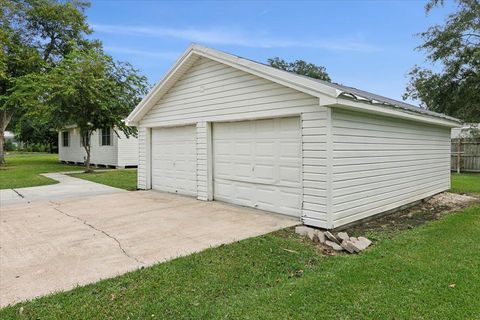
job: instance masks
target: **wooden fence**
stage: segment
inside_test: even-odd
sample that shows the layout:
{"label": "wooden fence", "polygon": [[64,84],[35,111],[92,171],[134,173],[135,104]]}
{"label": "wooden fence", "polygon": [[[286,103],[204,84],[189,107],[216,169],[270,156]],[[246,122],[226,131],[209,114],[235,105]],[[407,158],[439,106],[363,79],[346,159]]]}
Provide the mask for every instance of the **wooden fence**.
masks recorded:
{"label": "wooden fence", "polygon": [[480,138],[475,139],[452,139],[451,150],[451,170],[458,172],[480,172]]}

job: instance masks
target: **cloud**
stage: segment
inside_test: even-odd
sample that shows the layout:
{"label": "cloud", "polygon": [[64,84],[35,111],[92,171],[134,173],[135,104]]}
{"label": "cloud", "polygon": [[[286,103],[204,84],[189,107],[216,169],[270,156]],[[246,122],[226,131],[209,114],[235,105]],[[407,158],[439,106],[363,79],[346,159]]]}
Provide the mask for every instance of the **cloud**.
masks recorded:
{"label": "cloud", "polygon": [[104,49],[109,52],[117,53],[147,57],[159,59],[170,60],[174,60],[180,56],[181,52],[164,52],[150,51],[134,49],[124,47],[110,46],[104,46]]}
{"label": "cloud", "polygon": [[221,27],[209,29],[185,28],[148,27],[117,25],[93,24],[92,27],[96,32],[121,35],[169,38],[184,40],[191,42],[218,45],[230,45],[257,48],[288,48],[293,47],[314,48],[335,51],[346,51],[369,52],[379,51],[380,49],[361,40],[358,37],[350,38],[324,40],[310,39],[304,39],[298,40],[268,36],[248,34],[244,31],[240,30],[229,29]]}

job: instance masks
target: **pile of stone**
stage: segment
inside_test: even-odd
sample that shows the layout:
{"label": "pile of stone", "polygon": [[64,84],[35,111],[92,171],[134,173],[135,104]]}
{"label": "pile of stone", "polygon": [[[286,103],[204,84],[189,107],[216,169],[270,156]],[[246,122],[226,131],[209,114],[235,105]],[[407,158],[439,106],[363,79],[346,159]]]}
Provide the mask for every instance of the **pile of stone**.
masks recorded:
{"label": "pile of stone", "polygon": [[305,226],[298,226],[294,229],[296,233],[302,236],[308,237],[310,239],[315,242],[321,243],[327,246],[336,251],[346,251],[349,253],[358,253],[364,250],[371,245],[372,242],[368,239],[364,237],[351,237],[345,232],[339,232],[335,235],[329,231],[323,231],[318,229]]}

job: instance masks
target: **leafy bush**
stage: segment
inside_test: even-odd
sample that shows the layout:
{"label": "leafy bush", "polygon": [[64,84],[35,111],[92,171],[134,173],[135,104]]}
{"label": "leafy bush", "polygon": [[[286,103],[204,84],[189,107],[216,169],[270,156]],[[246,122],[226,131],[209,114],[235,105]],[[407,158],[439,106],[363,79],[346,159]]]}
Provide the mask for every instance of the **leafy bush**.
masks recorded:
{"label": "leafy bush", "polygon": [[17,146],[10,140],[6,140],[5,143],[5,151],[13,151],[17,150]]}

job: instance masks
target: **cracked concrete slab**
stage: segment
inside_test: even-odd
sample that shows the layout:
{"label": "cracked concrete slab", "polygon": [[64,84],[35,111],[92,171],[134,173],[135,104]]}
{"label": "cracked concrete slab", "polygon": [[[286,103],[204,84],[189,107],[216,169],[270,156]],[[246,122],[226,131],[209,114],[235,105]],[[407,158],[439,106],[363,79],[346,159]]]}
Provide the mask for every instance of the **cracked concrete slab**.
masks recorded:
{"label": "cracked concrete slab", "polygon": [[127,191],[101,184],[69,176],[63,173],[46,173],[41,175],[60,182],[56,184],[42,186],[10,189],[0,189],[0,207],[13,204],[22,203],[29,203],[43,201],[55,200],[67,198],[92,196],[105,194],[120,193],[128,192]]}
{"label": "cracked concrete slab", "polygon": [[55,291],[68,289],[118,275],[136,269],[216,246],[271,232],[283,228],[299,224],[298,220],[284,216],[218,202],[203,202],[192,198],[152,191],[139,191],[70,199],[2,206],[0,212],[0,307],[23,300],[29,299]]}

